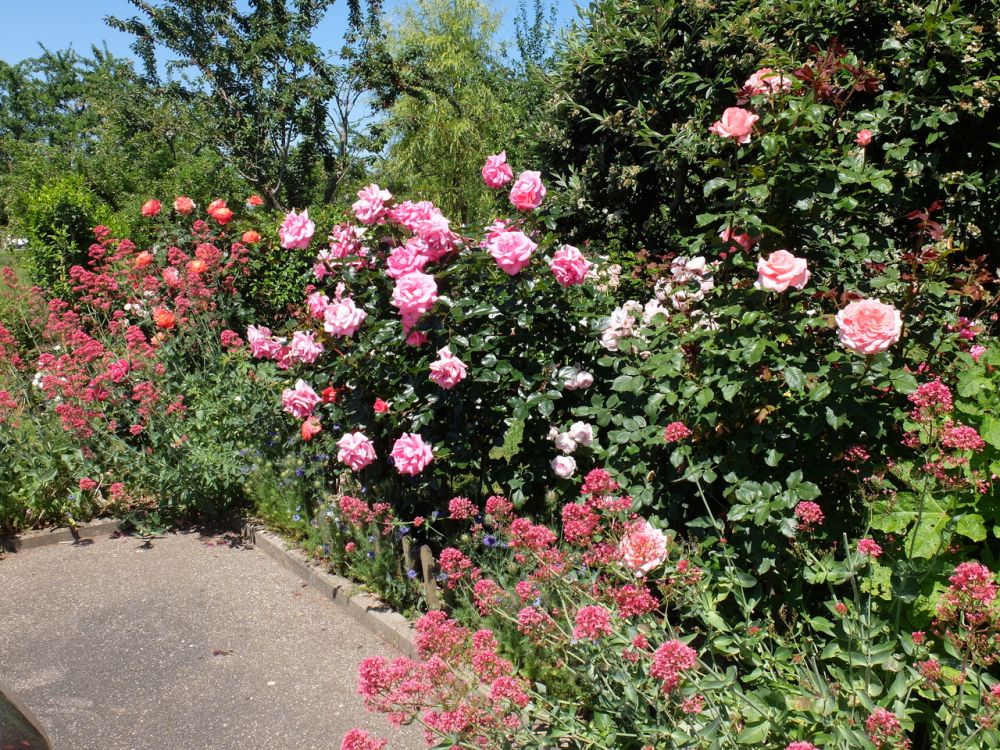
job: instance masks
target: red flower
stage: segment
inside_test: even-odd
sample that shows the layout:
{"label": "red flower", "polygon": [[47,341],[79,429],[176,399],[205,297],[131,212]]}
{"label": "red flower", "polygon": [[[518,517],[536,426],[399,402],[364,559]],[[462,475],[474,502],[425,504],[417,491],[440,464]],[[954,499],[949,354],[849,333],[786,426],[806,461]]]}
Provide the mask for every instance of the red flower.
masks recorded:
{"label": "red flower", "polygon": [[141,215],[148,218],[154,217],[160,213],[161,209],[161,202],[155,199],[151,199],[145,202],[141,208]]}
{"label": "red flower", "polygon": [[377,398],[374,404],[374,413],[388,413],[390,409],[390,404],[380,398]]}
{"label": "red flower", "polygon": [[322,426],[318,417],[312,416],[302,422],[300,433],[303,440],[308,442],[316,435],[322,431]]}
{"label": "red flower", "polygon": [[154,308],[152,315],[153,321],[156,326],[165,330],[172,330],[176,325],[176,319],[174,314],[165,308]]}
{"label": "red flower", "polygon": [[153,262],[154,258],[153,254],[147,250],[135,257],[134,266],[137,268],[144,268],[148,266]]}
{"label": "red flower", "polygon": [[256,194],[253,194],[248,198],[246,202],[248,206],[253,207],[264,205],[264,201],[262,197]]}
{"label": "red flower", "polygon": [[339,395],[339,389],[330,386],[322,390],[321,395],[322,403],[333,404],[337,402]]}

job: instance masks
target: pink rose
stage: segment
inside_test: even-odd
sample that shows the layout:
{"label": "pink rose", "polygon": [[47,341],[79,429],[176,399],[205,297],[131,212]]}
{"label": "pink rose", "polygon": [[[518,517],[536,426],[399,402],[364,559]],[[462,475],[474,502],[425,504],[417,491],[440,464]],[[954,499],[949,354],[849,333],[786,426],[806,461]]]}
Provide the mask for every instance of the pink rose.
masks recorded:
{"label": "pink rose", "polygon": [[450,222],[438,210],[430,216],[418,222],[415,230],[417,237],[423,241],[427,249],[426,253],[430,261],[436,261],[453,250],[457,244],[458,236],[450,230]]}
{"label": "pink rose", "polygon": [[281,348],[281,342],[275,340],[272,336],[271,330],[264,326],[256,326],[250,325],[247,330],[247,339],[251,355],[255,358],[260,359],[274,359],[279,356]]}
{"label": "pink rose", "polygon": [[554,473],[561,478],[566,479],[573,475],[577,467],[575,459],[571,456],[565,455],[556,457],[549,463]]}
{"label": "pink rose", "polygon": [[419,271],[413,271],[397,279],[393,290],[391,303],[399,309],[403,319],[404,329],[408,332],[416,323],[420,316],[430,310],[437,299],[437,285],[433,276]]}
{"label": "pink rose", "polygon": [[481,171],[482,179],[487,186],[493,189],[499,189],[508,183],[513,177],[512,169],[506,162],[506,152],[502,150],[499,154],[488,156],[486,162]]}
{"label": "pink rose", "polygon": [[638,520],[632,524],[621,541],[619,547],[622,563],[637,576],[642,576],[649,573],[664,562],[667,556],[668,539],[663,532],[655,528],[646,520]]}
{"label": "pink rose", "polygon": [[441,213],[430,201],[421,201],[417,203],[410,201],[405,201],[388,210],[386,215],[392,221],[414,233],[419,222],[430,218],[436,213]]}
{"label": "pink rose", "polygon": [[344,223],[333,227],[329,236],[329,249],[321,252],[317,260],[323,262],[329,262],[333,260],[343,260],[347,258],[355,258],[351,265],[358,267],[364,264],[362,260],[367,254],[367,249],[362,245],[361,235],[363,230],[350,224]]}
{"label": "pink rose", "polygon": [[322,425],[320,419],[315,416],[311,416],[302,422],[300,429],[300,434],[303,440],[307,442],[310,440],[322,431]]}
{"label": "pink rose", "polygon": [[154,217],[160,213],[161,209],[161,202],[155,199],[150,199],[143,204],[140,211],[142,216],[148,218]]}
{"label": "pink rose", "polygon": [[344,298],[338,298],[329,304],[324,313],[324,331],[337,336],[346,337],[352,336],[367,317],[367,313],[356,306],[352,298],[348,296]]}
{"label": "pink rose", "polygon": [[563,245],[553,256],[550,262],[550,268],[558,283],[564,286],[578,285],[584,283],[590,268],[591,264],[577,248],[569,245]]}
{"label": "pink rose", "polygon": [[529,263],[533,253],[537,249],[537,245],[521,231],[501,231],[489,245],[489,253],[496,261],[499,267],[510,275],[516,275]]}
{"label": "pink rose", "polygon": [[872,142],[873,132],[869,129],[863,129],[858,131],[855,140],[856,144],[863,148],[868,146]]}
{"label": "pink rose", "polygon": [[[744,250],[749,250],[760,241],[761,236],[753,237],[746,233],[737,233],[730,227],[728,227],[718,234],[723,243],[734,243]],[[729,246],[729,252],[737,252],[739,249],[735,246]]]}
{"label": "pink rose", "polygon": [[757,268],[759,276],[755,288],[782,293],[790,287],[801,289],[805,286],[811,276],[807,268],[807,261],[802,258],[798,258],[785,250],[777,250],[769,255],[766,259],[762,257],[758,260]]}
{"label": "pink rose", "polygon": [[288,213],[279,229],[279,235],[281,246],[286,249],[304,249],[308,247],[315,230],[315,224],[309,219],[308,211],[304,210],[300,215],[292,211]]}
{"label": "pink rose", "polygon": [[467,376],[467,366],[450,352],[450,347],[446,346],[438,351],[439,359],[430,365],[430,379],[444,389],[450,389]]}
{"label": "pink rose", "polygon": [[307,296],[306,303],[307,308],[311,316],[319,320],[323,320],[325,316],[325,312],[330,303],[330,301],[326,294],[320,291],[315,291]]}
{"label": "pink rose", "polygon": [[289,347],[289,356],[305,364],[312,364],[324,351],[324,346],[315,340],[315,334],[312,332],[296,331],[293,335]]}
{"label": "pink rose", "polygon": [[412,476],[420,473],[433,459],[432,447],[425,443],[419,434],[404,433],[401,437],[395,441],[390,455],[398,472]]}
{"label": "pink rose", "polygon": [[547,192],[541,180],[539,171],[525,171],[519,176],[510,193],[510,199],[515,208],[524,211],[533,210],[541,204]]}
{"label": "pink rose", "polygon": [[724,111],[721,119],[712,124],[709,131],[725,138],[732,138],[743,144],[750,142],[750,137],[754,124],[761,118],[752,112],[738,107],[730,107]]}
{"label": "pink rose", "polygon": [[282,393],[282,402],[284,411],[300,419],[304,419],[310,416],[315,408],[321,401],[320,397],[304,380],[298,379],[292,389],[285,389]]}
{"label": "pink rose", "polygon": [[346,432],[337,442],[338,449],[337,460],[348,466],[352,471],[356,472],[366,467],[374,461],[376,454],[373,443],[362,432]]}
{"label": "pink rose", "polygon": [[772,94],[778,91],[789,91],[792,85],[792,81],[769,68],[765,67],[758,70],[751,75],[744,84],[744,88],[745,92],[751,95]]}
{"label": "pink rose", "polygon": [[854,300],[836,315],[839,339],[846,348],[861,354],[869,355],[885,351],[901,339],[902,323],[900,312],[891,305],[885,304],[876,299]]}
{"label": "pink rose", "polygon": [[392,201],[393,196],[389,191],[382,189],[376,184],[372,183],[357,193],[359,200],[352,205],[352,210],[359,221],[363,224],[368,225],[384,223],[386,215],[386,204]]}
{"label": "pink rose", "polygon": [[405,341],[406,344],[413,347],[418,347],[424,345],[429,340],[427,334],[421,331],[413,330],[408,335]]}
{"label": "pink rose", "polygon": [[176,212],[182,215],[187,215],[193,212],[195,208],[195,204],[193,200],[186,196],[180,196],[175,198],[173,205]]}
{"label": "pink rose", "polygon": [[980,345],[974,345],[970,348],[969,353],[970,355],[977,364],[983,355],[987,351],[987,347]]}
{"label": "pink rose", "polygon": [[428,260],[427,247],[423,240],[414,237],[407,240],[406,244],[394,248],[386,260],[386,273],[390,278],[397,279],[413,271],[423,271]]}
{"label": "pink rose", "polygon": [[167,267],[162,272],[162,277],[166,286],[173,288],[179,286],[181,282],[180,272],[175,267]]}

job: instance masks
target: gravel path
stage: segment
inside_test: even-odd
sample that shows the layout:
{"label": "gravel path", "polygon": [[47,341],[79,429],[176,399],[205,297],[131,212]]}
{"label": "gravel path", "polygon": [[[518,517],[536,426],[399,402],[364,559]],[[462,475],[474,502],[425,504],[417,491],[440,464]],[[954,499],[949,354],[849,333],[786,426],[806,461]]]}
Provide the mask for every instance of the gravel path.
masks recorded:
{"label": "gravel path", "polygon": [[60,544],[0,557],[0,679],[35,713],[58,750],[226,750],[231,749],[338,750],[344,731],[357,725],[388,739],[391,750],[415,750],[424,747],[417,729],[393,730],[382,717],[366,713],[355,691],[356,668],[364,655],[395,655],[387,646],[257,550],[240,548],[233,537],[182,533],[156,540],[148,550],[135,538],[100,539],[86,546]]}

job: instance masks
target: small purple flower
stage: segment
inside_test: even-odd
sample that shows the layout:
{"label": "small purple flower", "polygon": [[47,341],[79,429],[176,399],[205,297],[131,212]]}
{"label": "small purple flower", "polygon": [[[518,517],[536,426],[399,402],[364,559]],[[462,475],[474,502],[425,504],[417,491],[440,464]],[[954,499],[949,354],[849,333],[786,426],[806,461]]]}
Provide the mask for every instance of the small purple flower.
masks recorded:
{"label": "small purple flower", "polygon": [[411,569],[407,571],[407,575],[410,580],[417,578],[418,574],[416,570],[412,569]]}

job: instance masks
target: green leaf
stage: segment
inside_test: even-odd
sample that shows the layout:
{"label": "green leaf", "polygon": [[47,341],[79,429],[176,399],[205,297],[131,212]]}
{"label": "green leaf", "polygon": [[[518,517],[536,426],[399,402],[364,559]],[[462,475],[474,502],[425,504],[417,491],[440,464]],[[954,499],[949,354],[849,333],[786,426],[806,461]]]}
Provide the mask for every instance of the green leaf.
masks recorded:
{"label": "green leaf", "polygon": [[805,382],[805,376],[802,370],[796,367],[787,367],[783,372],[785,380],[789,388],[796,391],[800,391],[804,388]]}
{"label": "green leaf", "polygon": [[978,542],[984,541],[987,536],[987,532],[983,517],[977,514],[968,514],[960,516],[957,520],[955,529],[957,533],[962,535],[973,541]]}

